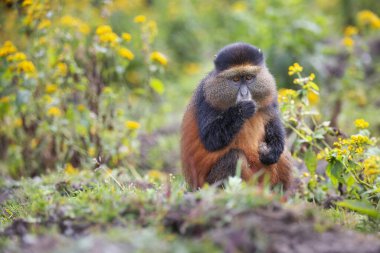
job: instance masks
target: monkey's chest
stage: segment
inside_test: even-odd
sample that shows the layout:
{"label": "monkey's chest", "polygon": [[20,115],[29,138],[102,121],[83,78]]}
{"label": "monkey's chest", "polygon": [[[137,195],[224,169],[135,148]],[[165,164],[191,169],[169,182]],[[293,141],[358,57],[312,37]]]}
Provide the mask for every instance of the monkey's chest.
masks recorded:
{"label": "monkey's chest", "polygon": [[238,149],[244,152],[250,164],[255,165],[259,165],[259,151],[258,153],[260,143],[263,141],[265,133],[265,123],[261,115],[256,115],[244,123],[241,130],[235,137],[232,142],[231,148]]}

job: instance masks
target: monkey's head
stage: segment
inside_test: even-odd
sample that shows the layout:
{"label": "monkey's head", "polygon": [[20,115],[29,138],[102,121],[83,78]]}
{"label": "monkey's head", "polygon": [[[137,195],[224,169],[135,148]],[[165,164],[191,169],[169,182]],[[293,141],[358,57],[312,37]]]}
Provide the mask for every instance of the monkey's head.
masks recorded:
{"label": "monkey's head", "polygon": [[216,56],[214,61],[215,69],[206,80],[203,87],[206,101],[216,108],[224,110],[242,101],[252,100],[259,108],[273,100],[276,96],[276,87],[274,78],[269,72],[265,65],[263,54],[260,49],[245,43],[234,43],[222,48]]}

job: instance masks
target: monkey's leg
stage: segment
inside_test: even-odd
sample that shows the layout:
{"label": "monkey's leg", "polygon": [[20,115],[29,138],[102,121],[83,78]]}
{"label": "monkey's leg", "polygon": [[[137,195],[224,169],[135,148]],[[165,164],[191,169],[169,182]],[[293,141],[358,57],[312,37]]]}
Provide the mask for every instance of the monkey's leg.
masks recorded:
{"label": "monkey's leg", "polygon": [[242,177],[247,176],[245,172],[248,163],[247,162],[245,155],[240,151],[236,149],[232,149],[222,157],[220,159],[213,167],[210,171],[206,178],[206,182],[210,184],[219,183],[226,179],[230,176],[235,176],[238,163],[239,159],[240,160],[242,161],[241,168],[244,172],[242,170]]}

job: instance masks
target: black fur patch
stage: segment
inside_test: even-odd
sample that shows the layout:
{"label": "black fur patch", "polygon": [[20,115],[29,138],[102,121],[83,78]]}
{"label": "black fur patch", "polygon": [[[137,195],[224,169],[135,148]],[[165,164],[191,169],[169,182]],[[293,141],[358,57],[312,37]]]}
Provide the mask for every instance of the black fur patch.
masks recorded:
{"label": "black fur patch", "polygon": [[[265,134],[264,141],[267,145],[268,149],[268,152],[259,156],[260,160],[263,164],[268,165],[276,163],[279,159],[284,150],[285,144],[285,130],[279,117],[277,111],[275,117],[268,122],[265,127]],[[277,104],[273,108],[273,110],[276,110]]]}
{"label": "black fur patch", "polygon": [[239,156],[239,151],[235,149],[232,149],[217,161],[217,162],[210,171],[206,178],[206,182],[210,184],[214,184],[215,183],[220,182],[226,179],[230,176],[234,176],[236,172],[237,163]]}
{"label": "black fur patch", "polygon": [[217,71],[222,71],[230,68],[234,66],[246,64],[256,65],[260,65],[263,63],[264,59],[263,53],[257,48],[249,44],[239,42],[237,43],[231,44],[227,46],[220,50],[215,59],[214,63]]}
{"label": "black fur patch", "polygon": [[230,108],[225,111],[218,110],[214,108],[205,101],[203,86],[203,82],[197,91],[196,98],[196,117],[199,130],[200,138],[206,149],[210,152],[220,150],[229,144],[237,133],[239,132],[246,119],[250,118],[255,113],[255,107],[254,103],[247,101],[240,102],[235,106]]}

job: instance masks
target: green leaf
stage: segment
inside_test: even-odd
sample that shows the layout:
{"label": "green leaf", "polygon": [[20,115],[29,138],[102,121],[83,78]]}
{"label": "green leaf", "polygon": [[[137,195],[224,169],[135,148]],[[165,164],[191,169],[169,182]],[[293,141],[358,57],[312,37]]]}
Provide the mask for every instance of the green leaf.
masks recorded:
{"label": "green leaf", "polygon": [[342,179],[342,175],[344,167],[342,163],[336,160],[335,160],[328,164],[328,165],[326,169],[326,173],[327,175],[330,179],[335,187],[337,187],[339,182],[344,183]]}
{"label": "green leaf", "polygon": [[357,212],[363,214],[373,217],[377,218],[380,217],[380,212],[373,206],[372,206],[370,202],[363,200],[345,200],[343,201],[335,203],[339,206],[344,207]]}
{"label": "green leaf", "polygon": [[312,148],[310,148],[306,151],[305,155],[304,160],[305,158],[305,163],[309,171],[312,175],[314,175],[317,167],[317,157],[315,153],[316,152],[313,152]]}
{"label": "green leaf", "polygon": [[161,81],[161,80],[154,78],[153,77],[150,81],[150,86],[154,91],[160,95],[162,95],[163,94],[165,89],[164,85]]}

